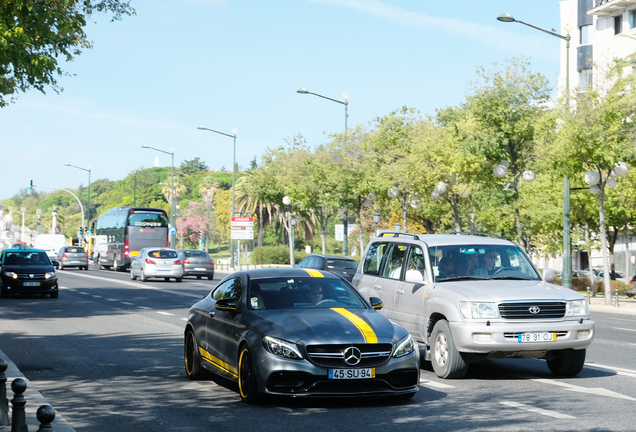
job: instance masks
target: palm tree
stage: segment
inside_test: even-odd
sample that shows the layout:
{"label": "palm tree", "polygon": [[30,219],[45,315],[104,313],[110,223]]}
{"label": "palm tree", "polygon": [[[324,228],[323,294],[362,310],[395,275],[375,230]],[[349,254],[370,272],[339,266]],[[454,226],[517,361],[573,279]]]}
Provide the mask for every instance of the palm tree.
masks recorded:
{"label": "palm tree", "polygon": [[264,168],[250,170],[236,182],[236,203],[240,211],[244,213],[257,213],[258,225],[257,246],[262,248],[263,242],[264,223],[270,223],[274,220],[274,216],[277,212],[276,203],[282,200],[282,194],[277,192],[279,188],[274,188],[270,187],[271,183]]}
{"label": "palm tree", "polygon": [[199,192],[204,200],[206,207],[206,214],[207,218],[206,225],[207,231],[206,233],[207,237],[205,240],[206,249],[209,250],[210,228],[210,211],[214,202],[214,198],[217,191],[219,187],[219,183],[211,176],[206,176],[203,180],[199,188]]}

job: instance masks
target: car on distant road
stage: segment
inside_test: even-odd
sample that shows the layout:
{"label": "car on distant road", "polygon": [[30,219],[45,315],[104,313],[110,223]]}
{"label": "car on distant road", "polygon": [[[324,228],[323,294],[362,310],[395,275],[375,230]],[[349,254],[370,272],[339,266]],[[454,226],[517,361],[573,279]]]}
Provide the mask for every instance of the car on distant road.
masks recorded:
{"label": "car on distant road", "polygon": [[311,254],[302,260],[296,267],[328,271],[341,276],[351,282],[359,264],[352,258],[345,256],[332,256],[317,254]]}
{"label": "car on distant road", "polygon": [[10,295],[25,294],[48,294],[52,298],[58,298],[58,277],[52,262],[45,251],[40,249],[5,249],[0,255],[0,297],[5,298]]}
{"label": "car on distant road", "polygon": [[418,346],[408,332],[374,310],[383,304],[378,297],[367,301],[345,280],[331,273],[312,269],[281,268],[240,271],[228,275],[206,296],[190,308],[184,334],[184,357],[186,374],[191,379],[205,378],[210,372],[237,383],[242,402],[255,403],[264,395],[296,397],[375,396],[410,398],[418,391],[420,367]]}
{"label": "car on distant road", "polygon": [[466,373],[470,363],[501,358],[532,358],[545,359],[550,370],[555,376],[575,376],[583,369],[587,348],[594,339],[595,329],[585,297],[575,291],[554,284],[555,270],[546,267],[541,274],[526,253],[516,244],[492,234],[471,235],[467,233],[445,234],[419,234],[390,231],[381,234],[369,242],[352,284],[366,297],[384,296],[383,313],[390,319],[406,328],[426,348],[426,359],[440,378],[462,378]]}
{"label": "car on distant road", "polygon": [[83,247],[77,246],[63,246],[59,251],[57,257],[58,265],[58,269],[62,270],[65,268],[69,268],[74,267],[85,270],[88,270],[88,266],[89,262],[87,253]]}
{"label": "car on distant road", "polygon": [[183,249],[178,251],[178,258],[182,261],[183,271],[183,276],[194,276],[198,279],[205,277],[210,280],[213,280],[214,276],[215,266],[214,262],[206,251],[193,249]]}
{"label": "car on distant road", "polygon": [[132,280],[136,280],[138,276],[141,281],[145,282],[150,278],[163,278],[166,282],[173,278],[178,282],[182,282],[183,272],[182,263],[179,258],[176,250],[168,248],[159,248],[153,247],[151,248],[144,248],[139,251],[139,254],[135,256],[131,263],[130,270],[130,276]]}

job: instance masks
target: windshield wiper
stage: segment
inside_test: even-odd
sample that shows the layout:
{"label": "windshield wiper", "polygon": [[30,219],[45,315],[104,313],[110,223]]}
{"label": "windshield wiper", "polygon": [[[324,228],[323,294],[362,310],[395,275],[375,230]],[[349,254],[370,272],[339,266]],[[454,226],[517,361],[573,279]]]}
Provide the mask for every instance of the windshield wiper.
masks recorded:
{"label": "windshield wiper", "polygon": [[471,280],[482,280],[486,279],[486,278],[479,276],[462,276],[458,277],[454,277],[446,278],[440,280],[436,280],[436,282],[456,281]]}
{"label": "windshield wiper", "polygon": [[491,279],[506,280],[534,280],[536,279],[526,278],[528,277],[522,278],[524,277],[506,276],[502,276],[504,277],[495,277]]}

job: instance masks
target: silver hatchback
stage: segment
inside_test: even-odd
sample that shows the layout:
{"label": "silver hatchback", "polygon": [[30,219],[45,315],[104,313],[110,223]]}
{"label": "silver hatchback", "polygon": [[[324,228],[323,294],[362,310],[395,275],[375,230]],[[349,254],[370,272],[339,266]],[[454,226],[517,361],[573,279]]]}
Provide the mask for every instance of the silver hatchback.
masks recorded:
{"label": "silver hatchback", "polygon": [[205,277],[210,280],[213,280],[215,267],[214,266],[214,262],[207,252],[202,250],[190,249],[178,250],[178,256],[182,263],[183,267],[183,276],[194,276],[198,279]]}
{"label": "silver hatchback", "polygon": [[178,282],[182,281],[183,274],[182,261],[178,259],[177,250],[166,248],[143,248],[131,263],[130,272],[131,279],[136,280],[138,276],[141,281],[146,281],[150,278],[162,278],[168,282],[172,277]]}
{"label": "silver hatchback", "polygon": [[65,268],[76,267],[80,269],[88,270],[89,261],[87,253],[83,247],[75,246],[63,246],[59,251],[57,257],[57,261],[59,262],[58,269],[62,270]]}

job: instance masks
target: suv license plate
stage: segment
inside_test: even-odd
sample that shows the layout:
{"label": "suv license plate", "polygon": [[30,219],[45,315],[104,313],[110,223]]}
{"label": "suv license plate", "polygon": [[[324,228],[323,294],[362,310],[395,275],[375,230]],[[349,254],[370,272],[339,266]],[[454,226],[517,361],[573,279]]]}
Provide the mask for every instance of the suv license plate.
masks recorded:
{"label": "suv license plate", "polygon": [[23,282],[23,286],[40,286],[40,282]]}
{"label": "suv license plate", "polygon": [[366,379],[375,378],[375,368],[366,368],[362,369],[329,369],[329,379]]}
{"label": "suv license plate", "polygon": [[518,342],[521,343],[548,342],[556,342],[556,332],[537,332],[535,333],[520,333],[518,336]]}

